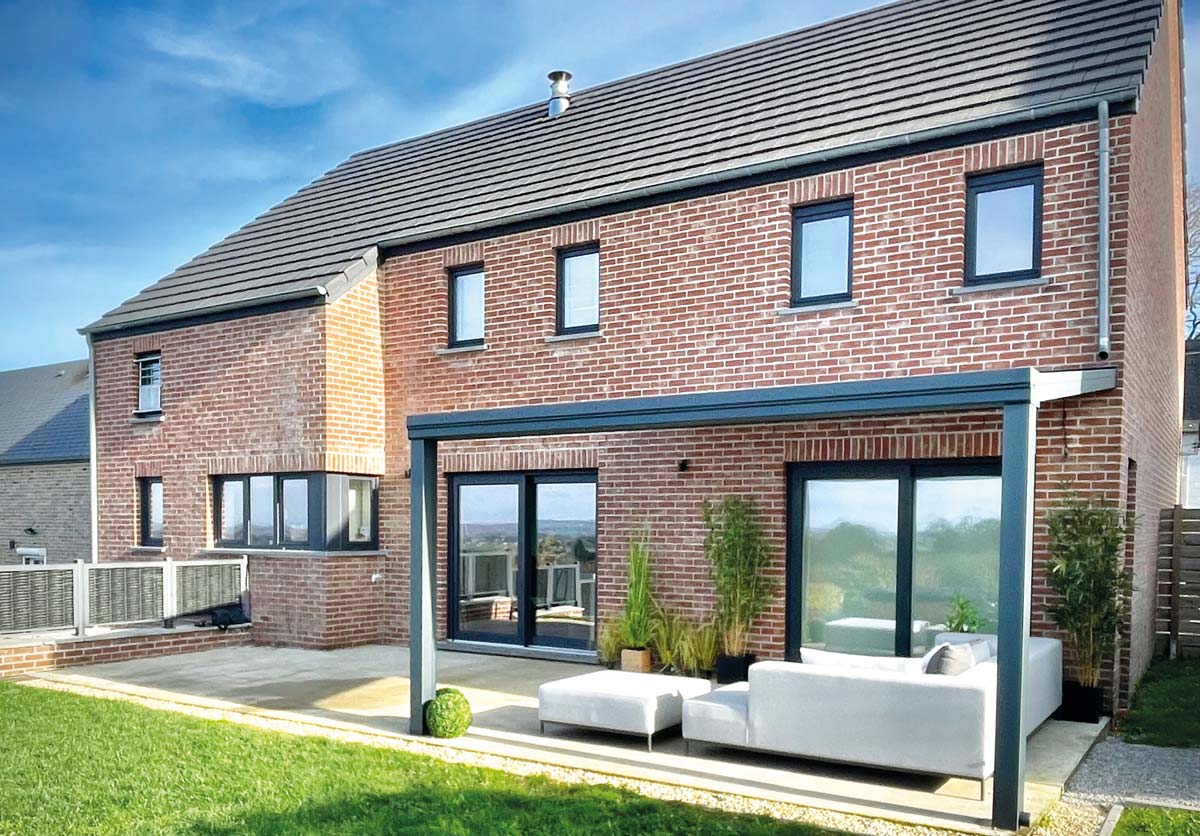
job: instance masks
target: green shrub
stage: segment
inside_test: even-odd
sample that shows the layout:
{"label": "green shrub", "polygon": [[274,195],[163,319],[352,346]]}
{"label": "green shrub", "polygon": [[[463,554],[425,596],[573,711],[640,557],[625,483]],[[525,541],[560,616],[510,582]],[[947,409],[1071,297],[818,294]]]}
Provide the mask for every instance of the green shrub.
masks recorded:
{"label": "green shrub", "polygon": [[659,660],[664,669],[683,671],[689,625],[681,616],[666,610],[658,609],[653,622],[650,647]]}
{"label": "green shrub", "polygon": [[1050,559],[1048,563],[1048,583],[1058,596],[1057,602],[1050,607],[1050,615],[1066,633],[1075,653],[1075,666],[1078,680],[1083,686],[1099,686],[1104,660],[1115,651],[1118,631],[1123,621],[1126,597],[1131,594],[1131,574],[1124,566],[1123,556],[1126,531],[1132,524],[1132,516],[1109,503],[1094,502],[1074,497],[1047,513]]}
{"label": "green shrub", "polygon": [[720,631],[724,652],[731,656],[744,655],[752,623],[763,611],[774,595],[776,584],[770,573],[773,561],[772,549],[759,524],[755,504],[750,500],[729,496],[715,504],[706,501],[703,507],[703,518],[708,530],[703,546],[703,552],[710,565],[710,572],[718,602],[716,621]]}
{"label": "green shrub", "polygon": [[644,528],[631,535],[629,547],[628,573],[626,599],[620,623],[622,640],[625,648],[640,650],[647,648],[652,640],[654,615],[654,604],[651,591],[649,559],[649,532]]}
{"label": "green shrub", "polygon": [[947,627],[949,631],[961,633],[977,633],[983,624],[978,609],[968,598],[960,594],[953,598],[947,618]]}
{"label": "green shrub", "polygon": [[621,652],[624,647],[623,631],[620,621],[607,621],[599,631],[597,642],[597,652],[600,662],[610,667],[614,667],[619,663]]}
{"label": "green shrub", "polygon": [[684,649],[684,663],[685,669],[689,675],[706,675],[715,669],[720,643],[720,631],[714,624],[713,623],[691,626],[687,634]]}
{"label": "green shrub", "polygon": [[452,738],[461,736],[466,732],[472,721],[472,714],[468,701],[461,691],[453,688],[443,688],[437,690],[435,698],[425,704],[425,716],[427,728],[432,735],[439,738]]}

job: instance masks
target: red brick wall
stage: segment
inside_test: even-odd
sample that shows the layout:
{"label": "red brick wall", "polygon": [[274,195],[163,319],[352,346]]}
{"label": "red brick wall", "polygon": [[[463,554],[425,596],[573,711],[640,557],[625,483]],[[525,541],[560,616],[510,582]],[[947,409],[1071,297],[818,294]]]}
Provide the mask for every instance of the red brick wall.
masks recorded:
{"label": "red brick wall", "polygon": [[42,642],[19,646],[0,646],[0,678],[18,676],[63,667],[126,661],[154,656],[179,654],[249,644],[252,638],[252,628],[237,627],[224,631],[206,629],[105,638],[72,639],[58,642]]}
{"label": "red brick wall", "polygon": [[1128,159],[1114,170],[1115,187],[1127,197],[1127,208],[1120,213],[1113,237],[1115,273],[1129,290],[1121,295],[1126,307],[1127,335],[1123,349],[1126,418],[1122,428],[1122,455],[1136,462],[1136,535],[1131,557],[1134,580],[1131,624],[1125,657],[1126,681],[1137,682],[1152,657],[1156,574],[1157,528],[1159,512],[1177,502],[1181,409],[1182,329],[1185,268],[1184,191],[1179,26],[1177,3],[1167,1],[1139,109],[1131,124]]}
{"label": "red brick wall", "polygon": [[384,560],[381,556],[351,555],[328,557],[280,556],[252,556],[249,561],[249,584],[255,643],[323,649],[373,643],[384,640],[386,623],[393,616],[384,607]]}

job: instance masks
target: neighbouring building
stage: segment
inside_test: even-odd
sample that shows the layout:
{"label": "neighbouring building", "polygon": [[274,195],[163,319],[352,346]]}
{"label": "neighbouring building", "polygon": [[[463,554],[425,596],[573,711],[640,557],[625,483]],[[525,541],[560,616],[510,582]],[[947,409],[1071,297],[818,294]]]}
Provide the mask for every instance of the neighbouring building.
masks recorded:
{"label": "neighbouring building", "polygon": [[89,442],[89,376],[87,360],[0,372],[0,564],[39,564],[91,559],[91,540]]}
{"label": "neighbouring building", "polygon": [[986,398],[924,411],[912,397],[876,414],[776,421],[764,405],[759,420],[714,427],[708,417],[666,428],[515,437],[501,423],[550,404],[603,411],[634,397],[686,413],[687,396],[763,401],[784,386],[838,397],[1036,374],[1091,371],[1109,384],[1033,399],[1032,584],[1023,596],[1034,634],[1056,635],[1044,570],[1046,509],[1075,491],[1137,512],[1127,558],[1136,580],[1119,658],[1107,677],[1112,703],[1122,704],[1151,659],[1157,514],[1178,500],[1184,239],[1180,27],[1175,1],[918,0],[889,6],[574,93],[556,74],[553,100],[358,154],[89,326],[96,382],[99,560],[248,554],[255,641],[320,648],[410,639],[410,496],[427,463],[410,459],[412,427],[479,415],[492,437],[439,442],[436,457],[436,633],[459,648],[588,658],[600,624],[621,607],[629,533],[645,525],[652,536],[654,589],[661,602],[699,620],[714,606],[702,550],[702,503],[731,494],[753,497],[777,556],[778,596],[754,627],[751,650],[780,658],[808,644],[873,653],[921,654],[961,595],[993,630],[1000,620],[1002,411]]}
{"label": "neighbouring building", "polygon": [[1185,341],[1185,356],[1183,394],[1183,429],[1181,440],[1180,504],[1187,508],[1200,508],[1200,339],[1190,339]]}

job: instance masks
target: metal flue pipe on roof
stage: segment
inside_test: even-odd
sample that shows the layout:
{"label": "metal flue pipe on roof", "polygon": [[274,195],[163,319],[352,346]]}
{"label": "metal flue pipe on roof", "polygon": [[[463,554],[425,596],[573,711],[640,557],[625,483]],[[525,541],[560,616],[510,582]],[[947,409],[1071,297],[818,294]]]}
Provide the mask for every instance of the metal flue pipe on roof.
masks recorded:
{"label": "metal flue pipe on roof", "polygon": [[1098,330],[1097,359],[1104,360],[1109,358],[1111,345],[1110,302],[1110,153],[1109,104],[1107,100],[1101,100],[1097,105],[1098,127],[1098,166],[1099,170],[1098,205]]}
{"label": "metal flue pipe on roof", "polygon": [[547,75],[551,83],[551,93],[548,106],[548,115],[552,118],[562,115],[569,107],[570,103],[569,81],[573,77],[570,72],[563,70],[554,70]]}

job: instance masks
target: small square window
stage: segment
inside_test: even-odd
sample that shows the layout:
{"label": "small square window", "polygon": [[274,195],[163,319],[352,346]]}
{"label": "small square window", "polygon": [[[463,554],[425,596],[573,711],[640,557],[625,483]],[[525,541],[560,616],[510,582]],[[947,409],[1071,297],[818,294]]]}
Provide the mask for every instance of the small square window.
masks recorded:
{"label": "small square window", "polygon": [[560,334],[580,333],[597,330],[599,323],[600,262],[599,248],[594,245],[559,250],[557,261],[557,282],[556,331]]}
{"label": "small square window", "polygon": [[455,269],[450,272],[449,287],[449,347],[456,347],[482,345],[484,341],[484,326],[485,314],[484,293],[485,275],[482,266]]}
{"label": "small square window", "polygon": [[161,411],[161,357],[157,354],[141,356],[137,359],[139,382],[137,412],[142,413],[156,413]]}
{"label": "small square window", "polygon": [[140,521],[139,536],[139,546],[161,547],[163,543],[164,511],[163,500],[163,487],[161,478],[144,478],[139,480],[140,505],[139,512]]}
{"label": "small square window", "polygon": [[798,208],[793,213],[791,303],[795,306],[851,300],[852,220],[853,208],[852,201],[847,200]]}
{"label": "small square window", "polygon": [[967,179],[964,283],[968,284],[1035,279],[1040,276],[1042,219],[1042,169],[1038,167],[974,176]]}

